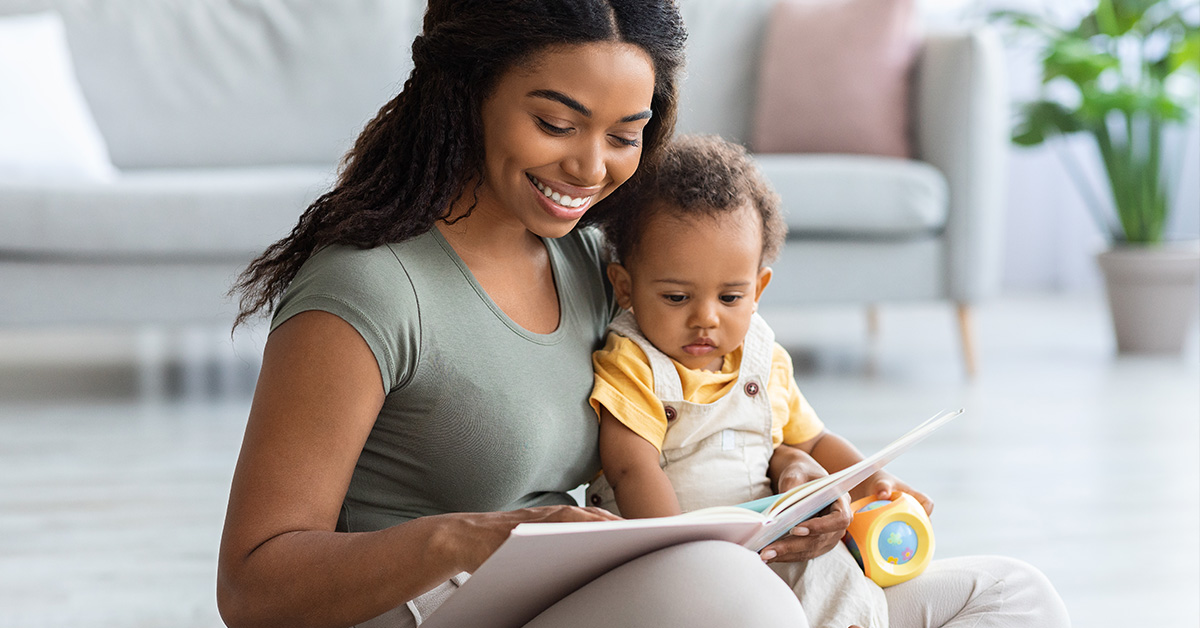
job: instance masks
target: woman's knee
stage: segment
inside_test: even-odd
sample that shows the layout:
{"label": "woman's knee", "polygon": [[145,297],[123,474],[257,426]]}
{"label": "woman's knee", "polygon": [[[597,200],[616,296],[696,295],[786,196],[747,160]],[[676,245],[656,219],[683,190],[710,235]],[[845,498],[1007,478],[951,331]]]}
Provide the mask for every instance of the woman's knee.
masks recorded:
{"label": "woman's knee", "polygon": [[891,625],[895,628],[930,625],[943,626],[1003,627],[1034,626],[1049,628],[1069,628],[1070,621],[1064,604],[1048,578],[1037,568],[1023,561],[1003,556],[965,556],[934,561],[925,573],[912,580],[886,589]]}
{"label": "woman's knee", "polygon": [[1052,627],[1070,627],[1070,621],[1064,602],[1051,582],[1043,572],[1031,564],[1018,559],[1000,556],[986,556],[986,565],[992,575],[1005,583],[1005,589],[1009,592],[1008,604],[1011,612],[1015,614],[1024,614],[1031,623],[1023,624]]}
{"label": "woman's knee", "polygon": [[794,594],[753,552],[733,544],[715,541],[700,541],[667,548],[638,558],[612,570],[553,606],[529,624],[526,628],[540,628],[608,626],[703,627],[807,627],[801,607]]}

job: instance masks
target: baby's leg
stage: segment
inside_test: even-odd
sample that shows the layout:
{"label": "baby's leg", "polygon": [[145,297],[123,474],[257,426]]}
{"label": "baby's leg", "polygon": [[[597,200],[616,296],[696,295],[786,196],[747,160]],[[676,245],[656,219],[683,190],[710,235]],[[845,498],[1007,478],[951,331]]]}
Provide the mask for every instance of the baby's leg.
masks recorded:
{"label": "baby's leg", "polygon": [[790,586],[801,603],[809,623],[814,628],[846,628],[853,625],[865,628],[888,628],[888,609],[883,590],[865,576],[844,545],[839,543],[829,552],[807,562],[787,563],[774,563],[770,566]]}
{"label": "baby's leg", "polygon": [[733,544],[714,541],[700,541],[667,548],[641,557],[616,568],[563,599],[527,624],[525,628],[611,628],[617,626],[653,626],[657,628],[723,628],[733,626],[749,628],[808,628],[803,612],[794,595],[762,563],[757,554]]}
{"label": "baby's leg", "polygon": [[919,577],[885,589],[892,628],[909,628],[1070,628],[1070,621],[1061,598],[1043,574],[1027,563],[1006,557],[988,556],[973,556],[934,561]]}

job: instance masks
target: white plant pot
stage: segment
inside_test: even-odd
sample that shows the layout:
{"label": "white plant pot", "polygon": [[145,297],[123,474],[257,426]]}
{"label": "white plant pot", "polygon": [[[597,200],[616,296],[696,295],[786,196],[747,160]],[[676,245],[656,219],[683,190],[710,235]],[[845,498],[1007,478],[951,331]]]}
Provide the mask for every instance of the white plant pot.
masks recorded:
{"label": "white plant pot", "polygon": [[1150,246],[1120,245],[1101,253],[1096,257],[1105,277],[1109,304],[1119,353],[1180,353],[1200,302],[1200,241]]}

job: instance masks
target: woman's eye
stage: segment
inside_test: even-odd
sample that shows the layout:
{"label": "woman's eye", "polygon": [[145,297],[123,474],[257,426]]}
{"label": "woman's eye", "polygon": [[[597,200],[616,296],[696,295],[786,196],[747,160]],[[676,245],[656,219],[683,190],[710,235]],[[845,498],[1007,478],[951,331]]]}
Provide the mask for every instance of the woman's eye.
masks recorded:
{"label": "woman's eye", "polygon": [[640,139],[623,137],[618,135],[611,135],[610,137],[617,143],[623,146],[632,147],[637,147],[641,145]]}
{"label": "woman's eye", "polygon": [[572,130],[569,128],[556,126],[551,124],[539,117],[535,116],[536,123],[541,129],[550,134],[559,136],[566,135]]}
{"label": "woman's eye", "polygon": [[742,295],[723,295],[719,297],[721,301],[727,304],[731,304],[735,303],[742,298]]}
{"label": "woman's eye", "polygon": [[672,303],[681,303],[686,300],[686,296],[679,294],[667,294],[662,296],[668,301]]}

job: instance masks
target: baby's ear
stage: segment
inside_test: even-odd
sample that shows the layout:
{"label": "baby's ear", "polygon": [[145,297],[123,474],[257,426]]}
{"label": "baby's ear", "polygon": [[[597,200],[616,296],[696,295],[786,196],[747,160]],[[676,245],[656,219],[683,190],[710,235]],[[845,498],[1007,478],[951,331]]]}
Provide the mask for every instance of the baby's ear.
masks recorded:
{"label": "baby's ear", "polygon": [[614,295],[619,306],[624,309],[631,309],[632,280],[628,270],[618,263],[610,263],[607,267],[606,272],[608,277],[614,288]]}
{"label": "baby's ear", "polygon": [[758,302],[765,288],[769,283],[772,277],[773,272],[770,267],[763,267],[760,270],[756,284],[756,290],[754,299],[756,304]]}

